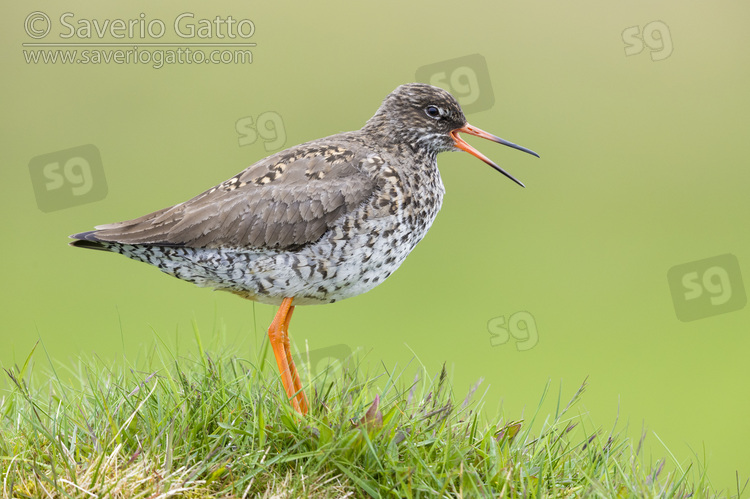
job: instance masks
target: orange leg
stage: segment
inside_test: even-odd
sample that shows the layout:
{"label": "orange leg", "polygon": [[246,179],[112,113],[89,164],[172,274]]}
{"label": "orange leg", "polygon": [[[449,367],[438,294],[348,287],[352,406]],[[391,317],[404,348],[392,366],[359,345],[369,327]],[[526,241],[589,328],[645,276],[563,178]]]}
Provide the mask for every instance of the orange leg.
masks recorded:
{"label": "orange leg", "polygon": [[302,389],[302,384],[291,354],[288,332],[289,325],[294,308],[292,304],[293,298],[285,298],[269,328],[269,339],[273,349],[286,393],[290,399],[295,410],[304,415],[308,413],[308,401]]}
{"label": "orange leg", "polygon": [[293,384],[293,393],[296,393],[296,400],[299,405],[299,409],[302,414],[307,414],[308,410],[308,401],[303,389],[298,372],[292,358],[290,347],[288,329],[295,306],[290,306],[283,329],[285,333],[285,338],[284,347],[291,372]]}

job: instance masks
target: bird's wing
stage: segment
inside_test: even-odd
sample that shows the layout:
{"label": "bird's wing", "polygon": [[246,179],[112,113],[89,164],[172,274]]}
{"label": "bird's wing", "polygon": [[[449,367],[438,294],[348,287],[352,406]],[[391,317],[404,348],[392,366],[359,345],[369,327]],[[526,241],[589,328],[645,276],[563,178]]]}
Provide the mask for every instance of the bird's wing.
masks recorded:
{"label": "bird's wing", "polygon": [[374,193],[377,184],[358,167],[368,157],[341,146],[316,146],[298,147],[262,160],[225,182],[185,202],[133,220],[100,226],[92,234],[96,240],[135,244],[188,246],[198,248],[220,247],[289,249],[317,241],[335,221],[368,200]]}

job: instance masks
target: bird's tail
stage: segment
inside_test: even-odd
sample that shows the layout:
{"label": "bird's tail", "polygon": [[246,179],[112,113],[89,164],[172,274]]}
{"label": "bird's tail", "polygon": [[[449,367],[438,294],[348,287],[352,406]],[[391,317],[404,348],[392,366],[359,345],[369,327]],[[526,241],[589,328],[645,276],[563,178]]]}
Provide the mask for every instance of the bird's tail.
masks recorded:
{"label": "bird's tail", "polygon": [[69,236],[71,239],[75,239],[75,241],[69,243],[70,246],[105,251],[111,251],[111,242],[102,241],[96,237],[96,231],[88,231]]}

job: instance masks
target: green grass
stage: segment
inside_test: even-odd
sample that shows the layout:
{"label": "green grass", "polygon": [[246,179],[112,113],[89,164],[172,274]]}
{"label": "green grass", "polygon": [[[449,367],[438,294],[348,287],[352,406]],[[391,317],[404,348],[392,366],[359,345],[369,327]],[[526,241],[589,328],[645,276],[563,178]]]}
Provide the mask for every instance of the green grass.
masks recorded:
{"label": "green grass", "polygon": [[556,412],[545,417],[539,411],[526,421],[495,419],[481,414],[482,400],[474,401],[475,391],[459,398],[452,393],[445,369],[430,378],[422,369],[416,379],[388,371],[372,376],[356,360],[334,365],[315,376],[308,391],[313,408],[307,417],[298,416],[284,400],[272,356],[251,361],[233,352],[205,352],[196,331],[198,353],[192,357],[176,356],[160,343],[133,366],[126,361],[107,363],[97,359],[79,360],[67,366],[50,363],[44,370],[33,366],[32,353],[23,365],[6,370],[9,388],[0,398],[0,486],[4,497],[352,497],[715,497],[699,459],[685,468],[672,460],[652,460],[643,454],[643,440],[630,441],[623,430],[605,431],[594,427],[574,408],[585,389],[585,382],[568,403],[558,396]]}

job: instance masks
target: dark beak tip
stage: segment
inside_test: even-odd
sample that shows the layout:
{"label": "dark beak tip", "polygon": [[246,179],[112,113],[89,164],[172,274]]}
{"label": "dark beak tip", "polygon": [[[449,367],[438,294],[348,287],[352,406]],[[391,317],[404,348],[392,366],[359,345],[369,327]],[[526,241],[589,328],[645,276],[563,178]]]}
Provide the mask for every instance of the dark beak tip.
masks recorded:
{"label": "dark beak tip", "polygon": [[532,155],[540,158],[539,154],[529,149],[488,133],[482,130],[468,124],[463,127],[453,130],[450,133],[455,143],[455,147],[471,154],[486,163],[499,172],[507,177],[515,183],[524,188],[526,187],[524,184],[496,164],[477,150],[472,147],[459,137],[458,133],[462,132],[492,141]]}

